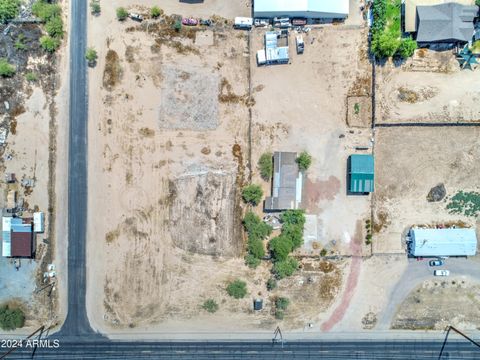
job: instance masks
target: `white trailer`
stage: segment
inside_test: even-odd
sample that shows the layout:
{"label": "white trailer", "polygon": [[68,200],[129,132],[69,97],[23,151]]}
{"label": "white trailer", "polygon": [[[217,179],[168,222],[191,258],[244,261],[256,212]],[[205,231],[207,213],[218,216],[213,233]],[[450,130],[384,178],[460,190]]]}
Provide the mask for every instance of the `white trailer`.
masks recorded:
{"label": "white trailer", "polygon": [[253,18],[243,17],[235,17],[234,24],[234,28],[237,29],[245,29],[249,30],[252,28],[253,24]]}
{"label": "white trailer", "polygon": [[258,66],[265,65],[266,63],[266,54],[264,49],[257,51],[257,64]]}
{"label": "white trailer", "polygon": [[37,233],[43,233],[44,231],[44,216],[43,212],[36,212],[32,215],[34,215],[34,232]]}

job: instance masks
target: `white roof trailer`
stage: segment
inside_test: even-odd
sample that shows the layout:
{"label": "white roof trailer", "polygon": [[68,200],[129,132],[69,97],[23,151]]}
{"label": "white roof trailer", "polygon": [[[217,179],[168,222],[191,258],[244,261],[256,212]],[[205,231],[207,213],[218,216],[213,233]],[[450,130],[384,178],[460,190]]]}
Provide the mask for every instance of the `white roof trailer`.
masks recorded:
{"label": "white roof trailer", "polygon": [[35,212],[34,215],[34,232],[39,233],[43,233],[44,231],[44,216],[43,212]]}
{"label": "white roof trailer", "polygon": [[239,29],[251,29],[253,25],[253,18],[243,17],[235,17],[234,24],[234,28]]}

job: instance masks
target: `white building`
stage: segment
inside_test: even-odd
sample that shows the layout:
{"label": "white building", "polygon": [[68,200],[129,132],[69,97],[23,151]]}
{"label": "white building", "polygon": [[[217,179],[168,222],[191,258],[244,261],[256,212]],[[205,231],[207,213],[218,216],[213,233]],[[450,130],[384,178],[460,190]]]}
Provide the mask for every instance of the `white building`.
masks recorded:
{"label": "white building", "polygon": [[349,0],[254,0],[254,18],[269,18],[280,17],[299,18],[322,19],[343,19],[347,17],[349,13]]}
{"label": "white building", "polygon": [[411,256],[420,257],[457,256],[475,256],[477,248],[477,239],[475,229],[452,228],[440,229],[423,229],[411,228],[410,233],[411,243],[409,247]]}

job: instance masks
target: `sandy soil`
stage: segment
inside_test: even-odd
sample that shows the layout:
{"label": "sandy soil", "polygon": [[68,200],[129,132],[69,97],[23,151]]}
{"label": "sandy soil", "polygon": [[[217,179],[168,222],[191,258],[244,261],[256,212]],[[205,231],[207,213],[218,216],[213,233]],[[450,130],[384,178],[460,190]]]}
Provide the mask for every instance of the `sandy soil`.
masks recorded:
{"label": "sandy soil", "polygon": [[480,72],[468,70],[460,70],[458,63],[451,52],[438,53],[431,51],[421,50],[425,57],[419,57],[419,50],[415,57],[402,66],[396,68],[390,64],[377,68],[377,123],[400,122],[461,122],[478,121],[480,117],[480,91],[477,85],[480,78]]}
{"label": "sandy soil", "polygon": [[474,179],[480,170],[477,159],[480,155],[479,150],[479,128],[383,128],[377,130],[375,151],[376,157],[375,167],[377,188],[374,197],[374,215],[375,219],[374,252],[381,253],[397,252],[404,253],[405,245],[401,239],[410,226],[416,225],[462,221],[475,226],[475,219],[459,215],[452,215],[447,212],[445,201],[437,202],[428,202],[426,197],[431,188],[443,182],[447,190],[447,196],[455,194],[458,190],[479,190]]}

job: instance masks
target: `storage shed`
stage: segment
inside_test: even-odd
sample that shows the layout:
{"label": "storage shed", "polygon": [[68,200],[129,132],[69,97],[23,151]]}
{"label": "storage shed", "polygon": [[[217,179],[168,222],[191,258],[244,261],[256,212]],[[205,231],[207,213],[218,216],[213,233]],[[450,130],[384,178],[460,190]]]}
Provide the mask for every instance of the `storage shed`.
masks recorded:
{"label": "storage shed", "polygon": [[254,17],[259,18],[270,18],[279,17],[319,19],[343,19],[347,17],[349,13],[349,0],[272,0],[255,0],[253,5],[254,9]]}
{"label": "storage shed", "polygon": [[374,191],[374,159],[373,155],[365,154],[354,154],[349,157],[348,164],[348,178],[349,184],[348,188],[350,193],[370,193]]}
{"label": "storage shed", "polygon": [[475,229],[460,229],[456,228],[440,229],[420,229],[412,228],[410,231],[410,238],[409,251],[412,256],[419,257],[461,256],[475,256],[477,247],[477,239]]}

